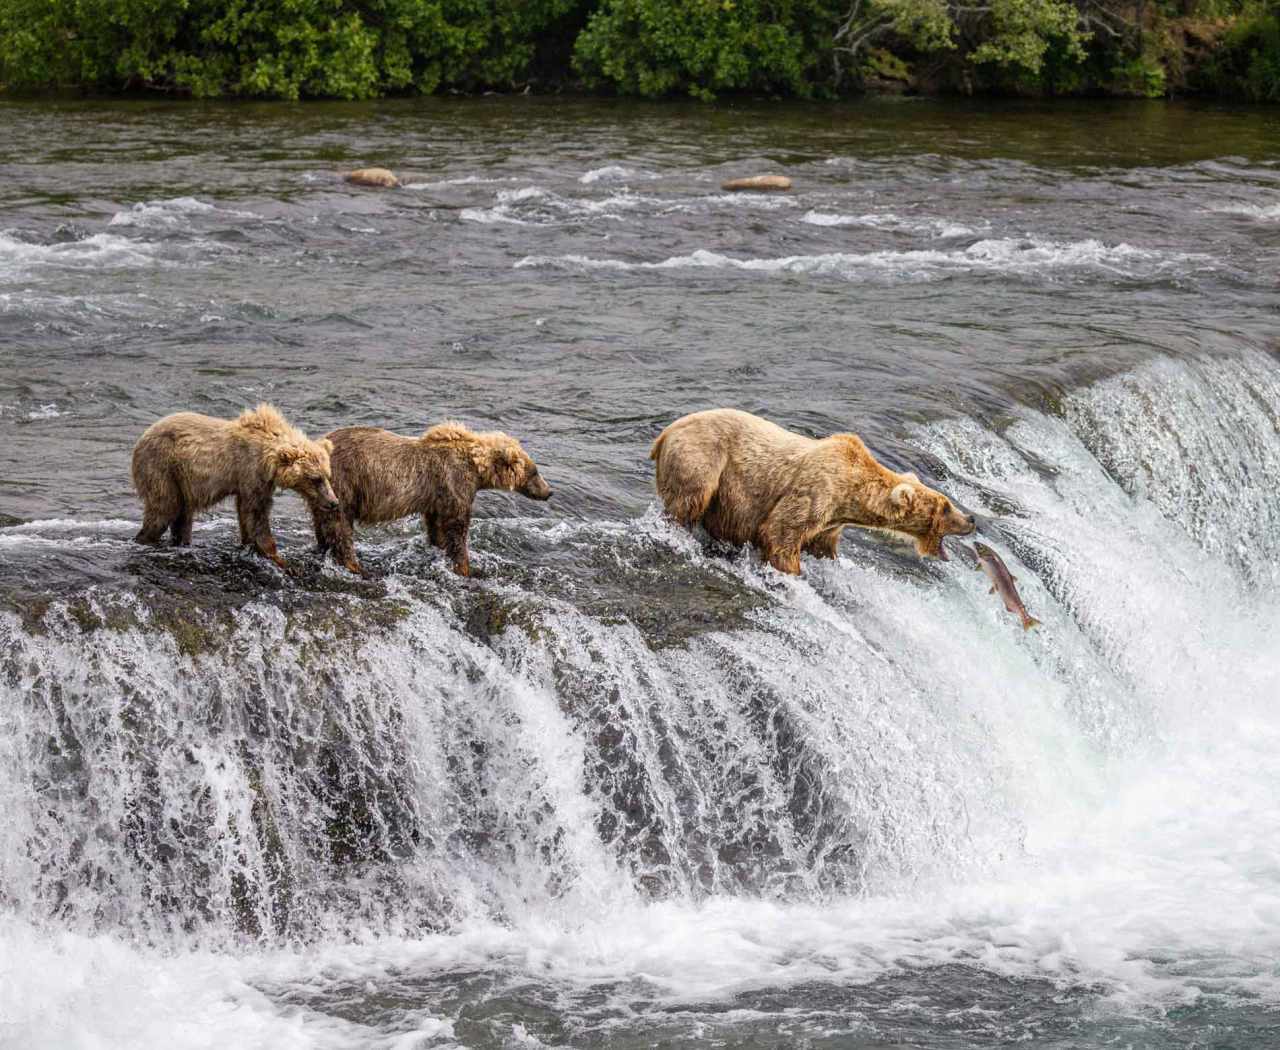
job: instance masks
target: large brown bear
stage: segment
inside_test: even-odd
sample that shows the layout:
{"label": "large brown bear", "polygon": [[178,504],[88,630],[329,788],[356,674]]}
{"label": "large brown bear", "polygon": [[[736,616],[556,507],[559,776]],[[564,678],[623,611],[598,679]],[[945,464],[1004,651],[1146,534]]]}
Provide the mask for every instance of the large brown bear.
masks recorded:
{"label": "large brown bear", "polygon": [[190,544],[194,514],[234,494],[242,544],[252,544],[259,553],[285,568],[270,529],[270,512],[276,487],[296,490],[312,508],[337,508],[338,502],[331,484],[330,443],[308,439],[301,431],[291,426],[272,405],[262,404],[230,421],[190,412],[172,414],[149,426],[137,443],[132,454],[132,479],[144,506],[143,524],[135,539],[139,543],[157,544],[169,528],[174,546]]}
{"label": "large brown bear", "polygon": [[503,432],[473,432],[461,424],[447,422],[432,427],[418,438],[403,437],[378,428],[361,426],[336,429],[325,438],[332,443],[333,484],[340,506],[337,512],[312,509],[316,535],[321,552],[332,550],[335,559],[355,574],[362,571],[355,557],[353,527],[357,523],[383,523],[420,513],[429,540],[447,553],[457,574],[470,575],[468,539],[472,505],[476,492],[487,488],[515,491],[535,500],[548,500],[553,492],[519,442]]}
{"label": "large brown bear", "polygon": [[819,440],[794,434],[762,418],[734,409],[716,409],[689,414],[668,426],[653,443],[650,458],[656,461],[656,487],[669,515],[688,528],[701,523],[714,538],[738,544],[752,543],[778,571],[799,575],[801,551],[820,557],[835,558],[842,528],[847,525],[892,531],[914,537],[919,554],[947,558],[941,543],[946,535],[968,535],[976,529],[974,519],[954,507],[946,497],[922,484],[913,474],[897,474],[879,464],[856,434],[838,434]]}

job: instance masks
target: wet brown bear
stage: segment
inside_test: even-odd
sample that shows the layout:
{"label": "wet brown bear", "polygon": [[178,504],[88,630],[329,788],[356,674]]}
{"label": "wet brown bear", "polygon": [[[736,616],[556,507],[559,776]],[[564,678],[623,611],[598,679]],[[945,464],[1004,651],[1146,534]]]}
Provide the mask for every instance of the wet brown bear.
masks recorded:
{"label": "wet brown bear", "polygon": [[942,537],[973,533],[974,519],[955,508],[945,496],[927,487],[912,474],[897,474],[878,463],[855,434],[836,434],[819,441],[790,432],[766,420],[738,410],[718,409],[689,414],[668,426],[655,441],[650,455],[656,462],[656,486],[668,513],[687,528],[701,523],[714,538],[738,544],[752,543],[777,570],[799,575],[801,552],[834,559],[844,525],[888,530],[914,537],[919,554],[943,557]]}
{"label": "wet brown bear", "polygon": [[338,508],[330,477],[330,443],[308,439],[301,431],[291,426],[273,406],[262,404],[231,421],[189,412],[168,415],[150,426],[138,441],[132,454],[132,479],[145,508],[142,527],[134,539],[141,543],[158,543],[169,528],[174,546],[190,544],[194,514],[234,494],[242,544],[252,544],[259,553],[285,568],[270,529],[270,512],[275,487],[296,490],[312,508]]}
{"label": "wet brown bear", "polygon": [[476,492],[485,489],[516,491],[532,499],[549,500],[552,491],[518,441],[502,432],[477,433],[458,423],[444,423],[432,427],[418,438],[403,437],[378,428],[357,426],[339,429],[326,436],[333,446],[333,484],[341,507],[336,513],[313,510],[316,538],[322,552],[329,550],[350,572],[362,572],[354,553],[353,526],[358,523],[386,523],[414,514],[422,515],[424,528],[432,544],[446,551],[457,574],[470,575],[468,537],[472,505]]}

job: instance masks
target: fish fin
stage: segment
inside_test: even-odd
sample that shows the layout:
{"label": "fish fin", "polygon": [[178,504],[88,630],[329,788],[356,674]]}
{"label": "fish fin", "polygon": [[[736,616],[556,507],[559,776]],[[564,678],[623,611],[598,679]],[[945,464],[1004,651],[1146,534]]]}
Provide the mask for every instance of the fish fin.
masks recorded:
{"label": "fish fin", "polygon": [[1019,581],[1017,576],[1012,576],[1011,574],[1011,578],[1015,583]]}
{"label": "fish fin", "polygon": [[1032,617],[1027,617],[1023,623],[1023,630],[1029,630],[1035,627],[1041,626],[1041,621]]}
{"label": "fish fin", "polygon": [[988,594],[995,594],[996,590],[994,586],[992,586],[989,590]]}

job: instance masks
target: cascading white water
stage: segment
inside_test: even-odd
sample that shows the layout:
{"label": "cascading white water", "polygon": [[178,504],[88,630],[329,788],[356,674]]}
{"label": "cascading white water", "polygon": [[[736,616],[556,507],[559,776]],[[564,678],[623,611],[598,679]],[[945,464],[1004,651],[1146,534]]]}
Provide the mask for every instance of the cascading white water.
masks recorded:
{"label": "cascading white water", "polygon": [[[946,465],[950,493],[990,517],[987,538],[1004,552],[1042,629],[1024,634],[961,559],[921,569],[868,556],[859,542],[836,564],[808,562],[803,580],[782,578],[743,555],[725,563],[651,514],[635,524],[511,525],[529,544],[606,546],[620,563],[643,565],[662,553],[726,579],[743,599],[745,622],[660,644],[640,629],[500,581],[485,586],[504,614],[482,638],[445,598],[393,580],[383,600],[345,598],[296,614],[262,599],[174,631],[146,604],[106,594],[52,608],[37,625],[6,613],[0,627],[0,897],[39,967],[102,939],[206,950],[257,937],[265,946],[303,943],[357,970],[383,950],[400,965],[454,966],[484,958],[579,984],[635,978],[687,995],[827,978],[866,980],[899,968],[957,961],[1006,974],[1100,985],[1117,1001],[1180,1002],[1208,990],[1280,1000],[1272,959],[1280,948],[1280,799],[1276,571],[1280,500],[1267,482],[1280,468],[1280,371],[1266,355],[1159,361],[1069,395],[1054,414],[1020,410],[997,431],[965,417],[924,426],[915,442]],[[289,952],[263,955],[252,983],[302,980]],[[202,954],[199,973],[226,973]],[[10,989],[32,987],[15,969]]]}

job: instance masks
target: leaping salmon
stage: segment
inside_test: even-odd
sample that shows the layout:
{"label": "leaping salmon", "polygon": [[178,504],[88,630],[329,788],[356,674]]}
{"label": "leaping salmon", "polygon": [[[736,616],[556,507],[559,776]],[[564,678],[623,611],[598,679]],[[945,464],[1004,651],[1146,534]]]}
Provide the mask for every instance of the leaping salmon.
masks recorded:
{"label": "leaping salmon", "polygon": [[1030,616],[1016,589],[1016,581],[999,555],[990,547],[980,542],[975,542],[972,549],[977,561],[976,568],[986,573],[992,584],[990,593],[999,593],[1006,610],[1019,616],[1024,630],[1039,626],[1040,621]]}

